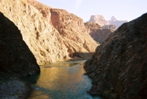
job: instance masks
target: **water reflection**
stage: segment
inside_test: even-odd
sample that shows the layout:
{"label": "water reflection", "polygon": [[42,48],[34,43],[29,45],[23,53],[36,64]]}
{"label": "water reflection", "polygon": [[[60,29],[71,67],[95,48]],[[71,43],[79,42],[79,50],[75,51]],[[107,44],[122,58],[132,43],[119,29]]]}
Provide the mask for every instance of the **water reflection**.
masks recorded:
{"label": "water reflection", "polygon": [[86,91],[90,89],[91,85],[91,81],[87,76],[83,75],[85,71],[84,71],[82,63],[85,61],[74,61],[72,62],[59,62],[59,63],[42,66],[41,67],[41,72],[35,85],[33,85],[34,87],[34,89],[29,99],[101,99],[98,97],[92,98],[91,96],[86,93]]}

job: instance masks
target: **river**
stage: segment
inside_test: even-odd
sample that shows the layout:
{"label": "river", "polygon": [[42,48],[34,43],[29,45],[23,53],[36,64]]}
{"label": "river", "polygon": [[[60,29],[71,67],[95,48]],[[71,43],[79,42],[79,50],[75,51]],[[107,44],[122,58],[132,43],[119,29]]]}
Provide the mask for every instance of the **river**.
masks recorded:
{"label": "river", "polygon": [[91,95],[87,94],[87,92],[91,87],[91,79],[84,75],[85,72],[83,68],[83,64],[85,61],[86,60],[82,60],[80,61],[60,62],[52,64],[41,66],[41,73],[34,76],[29,77],[30,82],[32,82],[33,90],[29,98],[30,99],[103,99],[99,97],[92,97]]}

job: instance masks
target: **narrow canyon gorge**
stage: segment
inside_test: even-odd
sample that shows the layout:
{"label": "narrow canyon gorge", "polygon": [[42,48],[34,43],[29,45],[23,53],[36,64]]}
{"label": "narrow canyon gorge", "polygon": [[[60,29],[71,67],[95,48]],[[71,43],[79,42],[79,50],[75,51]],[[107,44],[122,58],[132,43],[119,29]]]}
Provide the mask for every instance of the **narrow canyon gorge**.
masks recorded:
{"label": "narrow canyon gorge", "polygon": [[43,4],[36,0],[0,0],[0,99],[71,99],[140,99],[147,99],[147,60],[146,62],[147,54],[147,13],[129,22],[124,20],[120,21],[113,17],[112,17],[110,21],[106,21],[103,16],[98,15],[94,16],[91,16],[90,21],[84,23],[83,19],[63,9],[54,8]]}

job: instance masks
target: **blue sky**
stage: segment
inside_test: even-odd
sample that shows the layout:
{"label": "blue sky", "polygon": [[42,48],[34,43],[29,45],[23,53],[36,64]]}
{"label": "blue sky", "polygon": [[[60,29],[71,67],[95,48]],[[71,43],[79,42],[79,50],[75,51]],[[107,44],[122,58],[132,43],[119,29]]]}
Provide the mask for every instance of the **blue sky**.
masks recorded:
{"label": "blue sky", "polygon": [[115,16],[118,20],[127,20],[129,21],[138,17],[144,13],[146,13],[147,11],[147,0],[37,0],[40,2],[51,7],[56,8],[64,9],[71,13],[72,13],[80,17],[85,21],[87,21],[89,20],[91,15],[103,15],[106,20],[110,20],[111,16]]}

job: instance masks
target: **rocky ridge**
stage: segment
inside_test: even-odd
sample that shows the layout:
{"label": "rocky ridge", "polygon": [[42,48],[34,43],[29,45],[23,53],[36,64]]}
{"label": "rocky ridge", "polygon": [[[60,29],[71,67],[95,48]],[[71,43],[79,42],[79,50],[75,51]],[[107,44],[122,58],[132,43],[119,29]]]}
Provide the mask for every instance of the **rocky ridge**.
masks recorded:
{"label": "rocky ridge", "polygon": [[22,36],[20,32],[16,26],[0,12],[0,99],[26,99],[31,89],[30,85],[29,85],[25,82],[19,78],[24,77],[29,75],[33,75],[38,72],[40,71],[40,70],[39,66],[38,66],[35,58],[29,49],[26,44],[22,39]]}
{"label": "rocky ridge", "polygon": [[85,53],[90,53],[94,52],[97,45],[98,45],[90,36],[87,32],[82,19],[64,10],[60,9],[55,9],[44,5],[35,0],[1,0],[0,3],[0,11],[2,11],[10,20],[14,22],[16,26],[20,29],[22,33],[23,39],[26,43],[34,55],[37,60],[38,64],[45,64],[51,62],[61,61],[66,60],[73,58],[80,58],[84,59],[88,57]]}
{"label": "rocky ridge", "polygon": [[96,50],[96,51],[91,59],[87,61],[84,67],[88,75],[92,78],[92,82],[93,86],[89,92],[91,94],[101,95],[109,99],[146,99],[147,97],[147,60],[146,62],[147,56],[147,31],[147,22],[146,24],[147,18],[147,13],[140,17],[130,22],[124,24],[119,28],[104,41]]}

